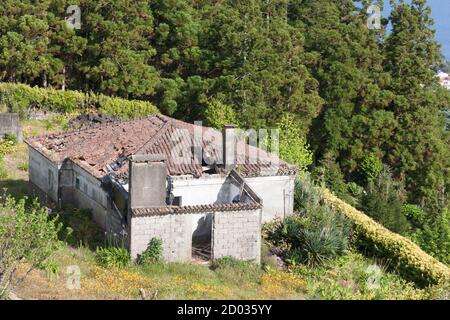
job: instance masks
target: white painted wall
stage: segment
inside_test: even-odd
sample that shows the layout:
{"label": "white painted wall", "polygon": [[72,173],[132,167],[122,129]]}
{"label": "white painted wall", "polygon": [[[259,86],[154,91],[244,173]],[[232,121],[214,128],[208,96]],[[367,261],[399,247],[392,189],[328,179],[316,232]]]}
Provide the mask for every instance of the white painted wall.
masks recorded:
{"label": "white painted wall", "polygon": [[262,221],[263,223],[271,220],[277,217],[284,218],[293,214],[294,187],[295,177],[293,176],[270,176],[268,177],[259,177],[247,178],[245,179],[248,184],[258,195],[263,201],[263,208]]}
{"label": "white painted wall", "polygon": [[230,183],[224,184],[227,178],[216,175],[217,176],[210,177],[194,178],[174,177],[173,185],[174,185],[173,193],[175,197],[180,196],[182,197],[182,205],[194,205],[220,203],[230,203],[234,197],[239,193],[239,189]]}
{"label": "white painted wall", "polygon": [[[248,185],[263,199],[263,210],[262,221],[266,222],[278,217],[283,218],[293,214],[294,186],[295,176],[269,176],[267,177],[262,177],[244,178]],[[218,175],[217,176],[200,178],[199,179],[182,177],[175,177],[173,182],[174,186],[173,195],[182,197],[182,205],[187,205],[210,204],[217,202],[219,193],[223,188],[225,178]],[[231,202],[232,198],[240,191],[236,187],[232,186],[229,193],[228,201]]]}
{"label": "white painted wall", "polygon": [[58,166],[50,161],[37,151],[29,146],[29,180],[33,183],[48,195],[54,202],[58,202]]}

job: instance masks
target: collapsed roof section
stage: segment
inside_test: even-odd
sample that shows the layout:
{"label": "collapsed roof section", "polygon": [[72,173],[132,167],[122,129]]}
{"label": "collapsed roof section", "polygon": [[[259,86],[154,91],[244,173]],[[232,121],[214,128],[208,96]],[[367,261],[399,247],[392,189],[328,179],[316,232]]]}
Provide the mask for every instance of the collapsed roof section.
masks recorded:
{"label": "collapsed roof section", "polygon": [[[111,174],[126,178],[128,174],[128,159],[131,155],[156,154],[166,155],[167,173],[172,176],[191,175],[197,178],[205,174],[223,172],[223,135],[219,130],[190,124],[161,115],[151,115],[144,118],[98,125],[87,129],[43,136],[29,139],[26,142],[53,162],[61,163],[68,158],[99,179]],[[285,175],[293,175],[297,171],[296,167],[281,160],[262,149],[251,146],[240,139],[236,144],[236,169],[243,177]]]}

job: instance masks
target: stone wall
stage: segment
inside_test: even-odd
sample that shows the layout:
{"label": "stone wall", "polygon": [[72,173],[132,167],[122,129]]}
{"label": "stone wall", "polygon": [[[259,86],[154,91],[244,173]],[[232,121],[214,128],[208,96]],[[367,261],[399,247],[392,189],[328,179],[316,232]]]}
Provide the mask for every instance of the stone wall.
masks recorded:
{"label": "stone wall", "polygon": [[19,115],[14,113],[0,113],[0,139],[7,134],[11,133],[15,134],[19,142],[23,141],[22,140],[22,131],[19,120]]}
{"label": "stone wall", "polygon": [[129,231],[130,235],[130,255],[134,259],[147,248],[149,241],[154,237],[162,240],[163,244],[163,257],[165,261],[173,262],[182,261],[188,261],[191,259],[192,241],[192,231],[191,216],[188,214],[171,214],[167,215],[163,215],[139,217],[132,217]]}
{"label": "stone wall", "polygon": [[212,231],[212,258],[215,259],[228,256],[243,260],[251,260],[260,264],[261,246],[261,209],[257,210],[230,212],[216,212],[213,218]]}

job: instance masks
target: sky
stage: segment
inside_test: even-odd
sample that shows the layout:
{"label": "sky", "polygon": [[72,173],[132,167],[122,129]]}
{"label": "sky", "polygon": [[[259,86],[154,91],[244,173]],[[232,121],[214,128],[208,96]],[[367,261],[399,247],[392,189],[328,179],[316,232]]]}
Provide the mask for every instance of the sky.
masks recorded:
{"label": "sky", "polygon": [[[434,28],[436,31],[436,39],[442,46],[442,52],[450,62],[450,0],[427,0],[428,3],[432,10],[432,16],[435,22]],[[385,0],[386,5],[385,12],[382,13],[386,18],[389,14],[390,9],[389,6],[389,1]]]}

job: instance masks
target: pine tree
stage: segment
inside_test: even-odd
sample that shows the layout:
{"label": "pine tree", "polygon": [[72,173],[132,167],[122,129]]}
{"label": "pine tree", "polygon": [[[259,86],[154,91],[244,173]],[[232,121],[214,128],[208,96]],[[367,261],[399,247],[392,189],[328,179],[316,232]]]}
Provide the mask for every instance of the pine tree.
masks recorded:
{"label": "pine tree", "polygon": [[346,177],[350,178],[358,169],[366,154],[373,153],[383,158],[382,148],[396,126],[396,121],[392,113],[386,107],[392,99],[391,94],[386,88],[389,78],[382,68],[383,56],[379,46],[379,40],[384,30],[368,30],[367,25],[366,5],[358,8],[354,5],[354,1],[348,0],[333,1],[325,0],[310,1],[310,0],[292,2],[290,18],[293,25],[305,25],[306,49],[310,58],[308,66],[311,72],[320,83],[320,95],[325,101],[322,113],[315,119],[310,135],[310,141],[316,155],[316,159],[319,163],[324,157],[331,158],[338,162]]}
{"label": "pine tree", "polygon": [[386,147],[388,161],[395,170],[398,177],[404,177],[409,196],[411,202],[419,203],[434,211],[439,211],[448,201],[450,157],[449,148],[449,137],[445,130],[443,111],[448,101],[445,97],[434,76],[433,69],[437,67],[440,61],[440,49],[434,38],[433,22],[430,16],[431,12],[425,0],[414,0],[409,4],[402,1],[394,6],[390,19],[394,28],[386,41],[386,69],[392,78],[391,89],[395,97],[389,108],[395,115],[398,125]]}

